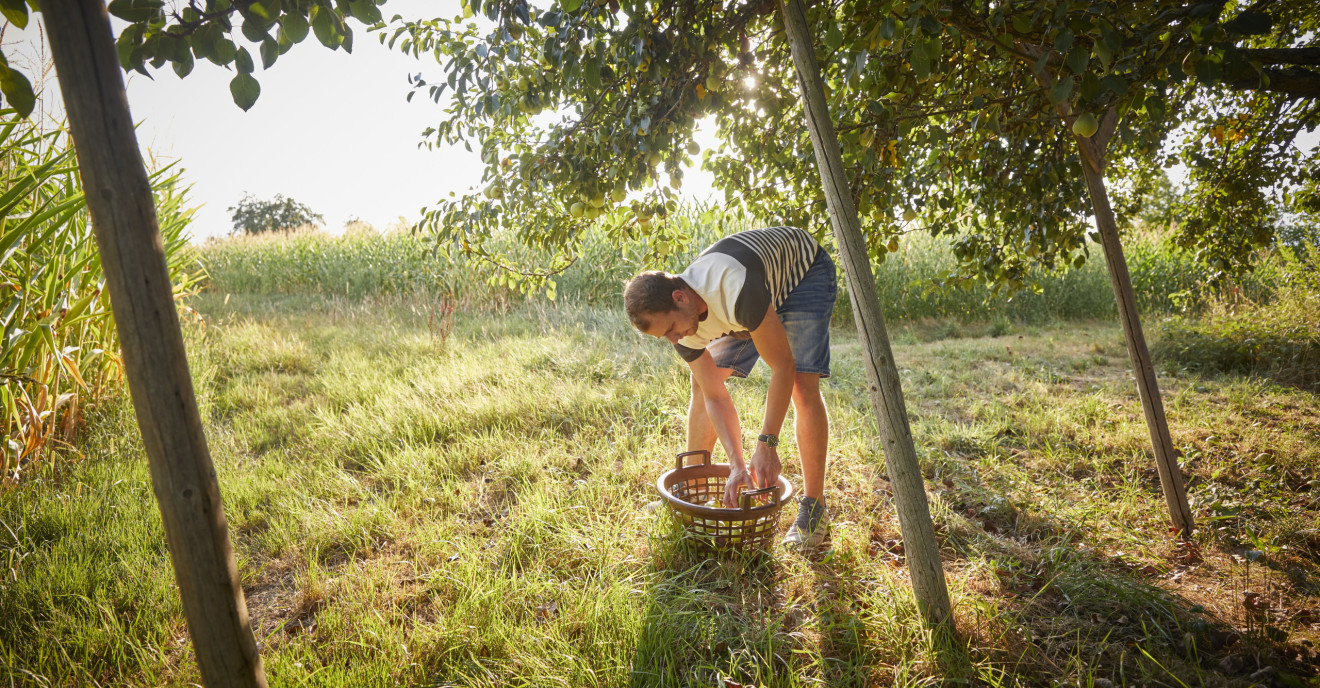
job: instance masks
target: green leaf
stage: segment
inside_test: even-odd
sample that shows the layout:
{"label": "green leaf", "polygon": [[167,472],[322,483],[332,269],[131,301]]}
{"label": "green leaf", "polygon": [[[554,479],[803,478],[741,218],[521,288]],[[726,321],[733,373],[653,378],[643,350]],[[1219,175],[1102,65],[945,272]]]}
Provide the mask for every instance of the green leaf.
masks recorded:
{"label": "green leaf", "polygon": [[240,73],[230,83],[230,89],[234,102],[245,111],[249,110],[255,103],[260,94],[260,85],[250,74]]}
{"label": "green leaf", "polygon": [[281,32],[293,43],[298,43],[305,39],[309,30],[309,25],[306,17],[300,13],[294,12],[285,15],[281,23]]}
{"label": "green leaf", "polygon": [[887,17],[879,24],[879,34],[882,39],[887,40],[891,40],[894,38],[897,27],[896,21],[894,17]]}
{"label": "green leaf", "polygon": [[163,5],[163,0],[112,0],[107,7],[109,13],[118,18],[131,23],[145,22],[157,17],[161,12]]}
{"label": "green leaf", "polygon": [[599,65],[595,59],[588,59],[583,64],[583,76],[588,84],[593,88],[599,88],[601,82]]}
{"label": "green leaf", "polygon": [[1104,69],[1108,70],[1112,62],[1113,56],[1113,51],[1109,45],[1107,40],[1102,39],[1095,42],[1093,49],[1094,54],[1101,63]]}
{"label": "green leaf", "polygon": [[26,5],[24,0],[0,0],[0,15],[1,15],[19,29],[25,28],[28,21],[28,14]]}
{"label": "green leaf", "polygon": [[926,79],[930,74],[931,63],[923,50],[918,50],[914,49],[911,54],[909,62],[912,68],[914,73],[918,79]]}
{"label": "green leaf", "polygon": [[568,13],[575,12],[582,4],[582,0],[561,0],[560,5],[563,12]]}
{"label": "green leaf", "polygon": [[129,26],[124,30],[116,41],[116,48],[120,63],[122,68],[126,70],[131,68],[133,63],[132,56],[134,49],[142,44],[142,37],[144,29],[141,25],[134,24]]}
{"label": "green leaf", "polygon": [[1082,76],[1081,83],[1078,90],[1080,100],[1085,101],[1092,99],[1099,93],[1100,87],[1100,80],[1093,71],[1087,71]]}
{"label": "green leaf", "polygon": [[222,38],[213,46],[213,51],[209,58],[213,63],[223,66],[230,64],[235,60],[237,53],[237,47],[234,42],[226,38]]}
{"label": "green leaf", "polygon": [[372,0],[352,0],[349,5],[349,10],[352,16],[365,24],[370,25],[377,24],[383,20],[382,15]]}
{"label": "green leaf", "polygon": [[1072,92],[1073,88],[1073,80],[1070,78],[1061,78],[1049,89],[1048,98],[1052,105],[1057,105],[1068,99]]}
{"label": "green leaf", "polygon": [[1248,11],[1240,14],[1222,25],[1225,30],[1231,33],[1242,35],[1256,35],[1268,33],[1274,24],[1271,16],[1264,12]]}
{"label": "green leaf", "polygon": [[262,61],[263,69],[269,69],[275,62],[279,53],[279,47],[277,42],[272,39],[268,38],[260,44],[260,54]]}
{"label": "green leaf", "polygon": [[262,21],[249,18],[243,22],[242,29],[243,34],[250,42],[259,43],[265,40],[268,36],[265,26],[270,22],[263,23]]}
{"label": "green leaf", "polygon": [[207,24],[192,34],[190,42],[194,56],[198,59],[211,59],[215,53],[217,44],[223,37],[219,26],[215,24]]}
{"label": "green leaf", "polygon": [[824,41],[826,46],[831,52],[839,49],[843,42],[843,35],[838,23],[834,21],[830,21],[826,29]]}
{"label": "green leaf", "polygon": [[280,0],[257,0],[248,5],[248,11],[265,22],[267,27],[273,23],[279,15],[281,6]]}
{"label": "green leaf", "polygon": [[238,72],[242,74],[251,74],[254,70],[254,64],[251,56],[247,49],[244,47],[238,49],[235,58],[235,65]]}
{"label": "green leaf", "polygon": [[1064,62],[1073,74],[1082,74],[1086,69],[1089,59],[1089,55],[1087,50],[1083,46],[1077,45],[1070,50]]}
{"label": "green leaf", "polygon": [[1121,96],[1127,93],[1128,85],[1127,79],[1117,74],[1111,74],[1101,79],[1100,84],[1101,88],[1111,91],[1117,95]]}
{"label": "green leaf", "polygon": [[29,116],[35,107],[35,97],[31,84],[23,74],[7,67],[2,67],[0,71],[0,91],[10,105],[24,117]]}
{"label": "green leaf", "polygon": [[1168,110],[1163,95],[1153,95],[1145,99],[1144,104],[1147,111],[1151,117],[1157,120],[1162,120]]}
{"label": "green leaf", "polygon": [[1210,59],[1207,57],[1197,62],[1194,68],[1194,71],[1197,78],[1209,85],[1213,85],[1217,83],[1221,80],[1223,72],[1222,65],[1219,61]]}
{"label": "green leaf", "polygon": [[929,61],[934,62],[938,61],[942,50],[942,39],[938,36],[934,37],[916,46],[924,51]]}
{"label": "green leaf", "polygon": [[314,6],[311,11],[311,28],[317,39],[324,46],[333,49],[339,47],[335,31],[333,13],[321,6]]}
{"label": "green leaf", "polygon": [[1072,46],[1074,39],[1074,32],[1069,28],[1063,28],[1056,36],[1054,42],[1054,49],[1061,53],[1068,51]]}
{"label": "green leaf", "polygon": [[172,62],[172,67],[174,71],[179,78],[184,78],[191,72],[194,66],[194,62],[193,55],[189,52],[185,50],[180,57],[176,57]]}

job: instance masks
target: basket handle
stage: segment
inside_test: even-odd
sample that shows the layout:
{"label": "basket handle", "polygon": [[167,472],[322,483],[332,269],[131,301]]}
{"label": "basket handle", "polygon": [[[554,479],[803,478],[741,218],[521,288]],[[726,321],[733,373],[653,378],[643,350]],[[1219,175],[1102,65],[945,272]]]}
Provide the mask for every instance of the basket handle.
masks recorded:
{"label": "basket handle", "polygon": [[763,495],[774,493],[774,503],[779,503],[782,493],[782,485],[777,484],[769,487],[751,490],[747,490],[740,493],[740,505],[742,510],[747,511],[752,508],[752,498]]}
{"label": "basket handle", "polygon": [[692,455],[702,455],[702,465],[710,465],[711,461],[711,453],[706,450],[695,450],[678,453],[676,456],[676,469],[681,469],[685,467],[686,463],[685,458]]}

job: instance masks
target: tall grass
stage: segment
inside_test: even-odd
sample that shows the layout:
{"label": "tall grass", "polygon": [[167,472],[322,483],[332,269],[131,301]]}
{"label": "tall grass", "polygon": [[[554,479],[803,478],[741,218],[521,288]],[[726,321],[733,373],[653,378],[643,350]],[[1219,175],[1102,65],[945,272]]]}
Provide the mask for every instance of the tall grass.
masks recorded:
{"label": "tall grass", "polygon": [[[354,298],[399,294],[444,294],[458,298],[468,306],[504,306],[528,298],[499,281],[503,269],[484,259],[440,251],[425,237],[401,227],[387,232],[351,232],[339,238],[314,230],[287,234],[214,240],[202,247],[202,258],[211,277],[211,288],[219,293],[336,295]],[[1001,320],[1032,323],[1082,319],[1110,319],[1118,314],[1100,246],[1092,246],[1092,259],[1082,269],[1034,273],[1021,289],[992,292],[982,284],[959,281],[951,276],[956,263],[949,241],[920,234],[908,237],[883,265],[875,266],[876,287],[888,318],[899,320],[941,319],[965,322]],[[686,249],[658,260],[646,237],[618,240],[599,228],[588,232],[578,251],[575,263],[554,278],[557,297],[585,304],[618,305],[623,282],[642,269],[681,270],[697,253],[732,229],[721,232],[710,208],[690,208],[670,218],[687,242]],[[1131,237],[1125,250],[1139,305],[1145,313],[1168,314],[1196,308],[1206,296],[1206,272],[1188,255],[1148,234]],[[492,248],[535,262],[512,239],[496,240]],[[846,320],[849,307],[845,296],[838,306],[838,316]]]}
{"label": "tall grass", "polygon": [[[514,237],[498,237],[489,244],[490,252],[512,257],[503,263],[445,248],[401,223],[382,232],[357,222],[343,235],[337,237],[310,226],[285,232],[214,239],[201,246],[201,257],[207,269],[211,290],[222,293],[326,295],[354,298],[393,295],[445,295],[469,307],[499,307],[526,300],[527,296],[503,280],[513,270],[532,270],[544,258],[520,245]],[[552,277],[557,294],[586,304],[617,299],[624,281],[642,269],[656,267],[677,270],[702,248],[718,238],[714,224],[701,220],[702,210],[690,209],[671,217],[693,248],[652,267],[644,263],[653,252],[644,237],[620,245],[602,231],[590,231],[577,249],[571,266]]]}
{"label": "tall grass", "polygon": [[[0,240],[0,324],[3,328],[0,356],[0,429],[4,439],[0,452],[0,483],[15,480],[25,466],[53,444],[68,443],[77,429],[83,408],[117,385],[119,378],[118,344],[100,262],[91,228],[71,144],[62,128],[43,132],[11,110],[0,111]],[[201,275],[185,233],[192,211],[187,207],[179,172],[164,169],[151,177],[175,291],[188,292]]]}
{"label": "tall grass", "polygon": [[1320,389],[1320,247],[1281,248],[1263,260],[1261,272],[1271,276],[1272,292],[1259,289],[1238,291],[1214,300],[1202,318],[1177,318],[1166,323],[1155,352],[1171,366],[1204,373],[1245,373],[1269,377],[1279,382],[1313,390]]}

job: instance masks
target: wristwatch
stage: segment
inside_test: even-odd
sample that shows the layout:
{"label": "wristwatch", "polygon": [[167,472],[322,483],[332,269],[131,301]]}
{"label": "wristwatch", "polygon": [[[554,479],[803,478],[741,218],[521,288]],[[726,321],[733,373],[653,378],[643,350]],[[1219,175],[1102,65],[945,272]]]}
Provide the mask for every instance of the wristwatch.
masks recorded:
{"label": "wristwatch", "polygon": [[758,436],[758,441],[764,443],[771,448],[775,448],[778,446],[779,440],[778,436],[774,434],[763,434]]}

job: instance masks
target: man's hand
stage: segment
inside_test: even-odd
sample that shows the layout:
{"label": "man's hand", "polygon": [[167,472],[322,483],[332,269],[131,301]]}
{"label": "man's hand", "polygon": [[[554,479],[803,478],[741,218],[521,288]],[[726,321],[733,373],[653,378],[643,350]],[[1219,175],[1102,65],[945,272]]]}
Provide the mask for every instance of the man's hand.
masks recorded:
{"label": "man's hand", "polygon": [[746,465],[732,466],[726,484],[723,502],[725,508],[739,508],[739,495],[744,488],[749,489],[753,487],[752,476]]}
{"label": "man's hand", "polygon": [[749,466],[756,488],[766,488],[777,484],[782,468],[776,449],[764,443],[758,442],[751,459]]}

